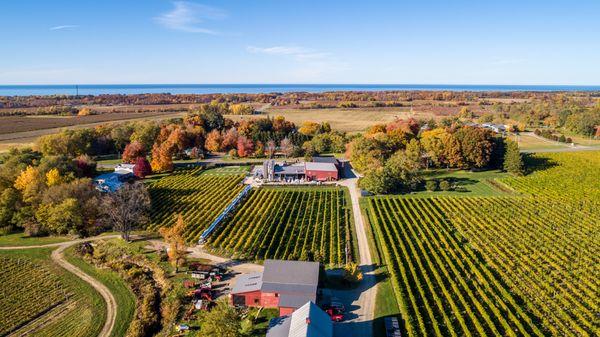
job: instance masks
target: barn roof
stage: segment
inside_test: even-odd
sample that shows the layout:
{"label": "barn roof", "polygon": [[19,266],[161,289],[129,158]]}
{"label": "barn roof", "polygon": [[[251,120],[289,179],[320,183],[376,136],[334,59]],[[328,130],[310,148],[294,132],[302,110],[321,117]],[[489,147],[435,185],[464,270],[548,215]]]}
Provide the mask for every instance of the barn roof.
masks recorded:
{"label": "barn roof", "polygon": [[306,170],[315,171],[320,171],[337,172],[338,170],[336,166],[332,163],[312,162],[306,162],[305,165]]}
{"label": "barn roof", "polygon": [[269,329],[267,333],[267,337],[329,337],[333,336],[333,325],[328,315],[315,304],[312,302],[307,302],[289,316],[273,320],[270,324]]}
{"label": "barn roof", "polygon": [[232,294],[236,294],[249,292],[256,291],[260,290],[262,286],[262,273],[252,273],[250,274],[246,274],[240,275],[237,279],[235,284],[231,292]]}
{"label": "barn roof", "polygon": [[339,161],[337,158],[330,156],[316,156],[312,158],[312,161],[318,163],[329,163],[333,164],[337,166],[339,165]]}
{"label": "barn roof", "polygon": [[296,308],[309,301],[315,301],[318,284],[319,274],[319,262],[272,260],[266,260],[264,264],[264,271],[262,281],[263,283],[261,289],[264,292],[271,292],[280,294],[279,306]]}

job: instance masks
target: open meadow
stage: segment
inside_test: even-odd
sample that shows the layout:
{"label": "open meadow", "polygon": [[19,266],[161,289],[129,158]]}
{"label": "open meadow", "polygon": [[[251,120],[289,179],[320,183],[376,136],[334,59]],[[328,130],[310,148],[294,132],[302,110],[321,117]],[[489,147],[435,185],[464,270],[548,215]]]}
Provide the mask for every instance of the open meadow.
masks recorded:
{"label": "open meadow", "polygon": [[[600,330],[597,316],[600,305],[598,286],[600,242],[598,235],[600,228],[600,152],[575,152],[535,155],[528,158],[528,167],[534,171],[525,177],[499,177],[499,181],[515,190],[514,195],[465,197],[437,196],[422,198],[398,197],[368,197],[367,210],[378,243],[378,250],[389,273],[391,288],[396,298],[404,332],[411,336],[547,336],[596,336]],[[395,304],[379,300],[382,304],[396,309]]]}

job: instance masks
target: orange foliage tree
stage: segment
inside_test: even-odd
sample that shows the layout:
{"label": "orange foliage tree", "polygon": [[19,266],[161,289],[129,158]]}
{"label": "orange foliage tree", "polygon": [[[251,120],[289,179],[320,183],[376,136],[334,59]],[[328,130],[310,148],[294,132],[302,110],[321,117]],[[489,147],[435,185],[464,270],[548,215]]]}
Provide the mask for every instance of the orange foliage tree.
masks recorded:
{"label": "orange foliage tree", "polygon": [[141,142],[137,141],[134,141],[128,144],[127,144],[123,152],[122,159],[124,163],[135,163],[138,157],[145,157],[146,155],[146,150],[144,146]]}
{"label": "orange foliage tree", "polygon": [[185,263],[186,259],[186,248],[185,241],[183,235],[185,228],[185,223],[181,214],[177,215],[177,220],[174,226],[170,227],[163,227],[159,229],[160,233],[169,247],[167,254],[170,262],[175,269],[177,273],[179,268]]}

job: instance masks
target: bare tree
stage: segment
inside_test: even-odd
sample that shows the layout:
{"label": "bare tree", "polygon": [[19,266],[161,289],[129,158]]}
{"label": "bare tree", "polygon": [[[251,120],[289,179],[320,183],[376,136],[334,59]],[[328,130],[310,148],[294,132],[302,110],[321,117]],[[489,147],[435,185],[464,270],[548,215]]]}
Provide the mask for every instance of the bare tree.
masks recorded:
{"label": "bare tree", "polygon": [[280,148],[286,157],[286,158],[291,156],[295,150],[294,145],[287,137],[280,141]]}
{"label": "bare tree", "polygon": [[121,232],[122,239],[129,241],[131,230],[137,226],[145,223],[148,219],[147,214],[150,208],[150,196],[144,184],[140,182],[136,182],[132,184],[126,184],[115,192],[105,195],[102,201],[101,210],[105,217],[105,221],[116,231]]}

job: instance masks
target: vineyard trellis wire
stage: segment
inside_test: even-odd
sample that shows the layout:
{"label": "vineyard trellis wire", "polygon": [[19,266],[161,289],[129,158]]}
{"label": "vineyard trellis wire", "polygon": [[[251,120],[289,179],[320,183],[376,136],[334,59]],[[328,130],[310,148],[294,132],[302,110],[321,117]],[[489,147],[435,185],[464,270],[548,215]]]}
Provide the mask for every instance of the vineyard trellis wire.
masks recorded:
{"label": "vineyard trellis wire", "polygon": [[282,259],[317,260],[330,265],[340,265],[345,263],[345,245],[352,240],[350,224],[351,213],[345,191],[342,187],[310,188],[263,188],[252,190],[244,202],[209,239],[208,246],[216,252],[226,255],[240,257],[253,260],[261,260],[269,258]]}
{"label": "vineyard trellis wire", "polygon": [[520,178],[506,178],[501,181],[519,192],[520,196],[486,197],[373,197],[368,200],[369,215],[382,249],[407,333],[412,336],[502,335],[513,336],[561,335],[566,336],[595,336],[600,334],[600,291],[600,168],[600,152],[537,155],[540,162],[546,163],[546,167],[528,176]]}

